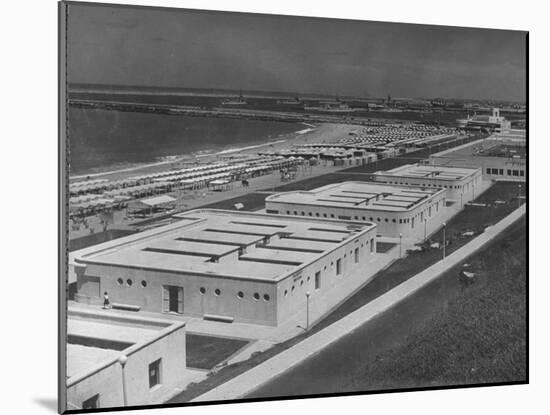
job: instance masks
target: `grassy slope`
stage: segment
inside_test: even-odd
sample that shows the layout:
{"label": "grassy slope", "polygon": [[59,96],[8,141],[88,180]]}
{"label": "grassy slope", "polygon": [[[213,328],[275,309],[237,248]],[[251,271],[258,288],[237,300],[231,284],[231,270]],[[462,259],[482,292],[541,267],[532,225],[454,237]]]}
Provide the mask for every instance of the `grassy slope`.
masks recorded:
{"label": "grassy slope", "polygon": [[[437,315],[419,331],[410,335],[403,343],[379,356],[370,364],[360,367],[351,377],[349,389],[358,390],[381,389],[442,385],[522,381],[526,380],[526,225],[522,220],[506,238],[469,260],[480,279],[473,285],[465,289],[448,307],[443,313]],[[448,272],[456,274],[458,267]]]}

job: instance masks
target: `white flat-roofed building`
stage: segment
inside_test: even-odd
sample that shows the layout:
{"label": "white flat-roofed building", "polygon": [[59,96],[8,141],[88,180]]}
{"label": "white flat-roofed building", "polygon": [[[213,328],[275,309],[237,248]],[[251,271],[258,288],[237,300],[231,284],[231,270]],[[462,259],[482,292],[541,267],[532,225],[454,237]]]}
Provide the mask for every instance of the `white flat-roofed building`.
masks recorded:
{"label": "white flat-roofed building", "polygon": [[243,322],[276,326],[285,321],[297,308],[303,306],[304,293],[330,290],[345,274],[366,268],[375,251],[376,224],[365,222],[330,220],[308,217],[294,217],[237,211],[195,210],[174,216],[180,221],[165,226],[87,248],[75,254],[78,293],[75,300],[99,305],[103,291],[108,292],[112,302],[154,312],[174,313],[215,320]]}
{"label": "white flat-roofed building", "polygon": [[389,185],[376,182],[363,182],[356,181],[338,183],[325,186],[309,191],[293,191],[274,194],[266,198],[266,213],[306,217],[325,218],[373,223],[377,224],[377,233],[382,236],[397,237],[401,234],[405,237],[415,239],[423,238],[425,227],[424,221],[439,221],[444,210],[446,198],[446,189],[436,188]]}
{"label": "white flat-roofed building", "polygon": [[417,186],[431,188],[443,188],[447,190],[447,199],[455,201],[462,204],[469,202],[477,197],[482,183],[482,168],[476,168],[456,167],[418,164],[407,164],[388,171],[380,171],[375,173],[372,180],[396,185]]}
{"label": "white flat-roofed building", "polygon": [[73,410],[117,407],[137,405],[160,404],[178,392],[186,384],[186,341],[185,322],[146,318],[115,313],[104,310],[88,310],[70,307],[67,314],[66,371],[66,389],[67,410]]}

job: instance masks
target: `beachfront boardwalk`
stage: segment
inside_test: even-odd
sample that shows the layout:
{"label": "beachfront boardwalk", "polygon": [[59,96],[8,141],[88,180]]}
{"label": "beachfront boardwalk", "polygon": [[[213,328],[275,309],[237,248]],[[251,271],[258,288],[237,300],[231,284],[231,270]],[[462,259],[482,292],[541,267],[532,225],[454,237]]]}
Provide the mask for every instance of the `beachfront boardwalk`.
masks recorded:
{"label": "beachfront boardwalk", "polygon": [[445,258],[362,307],[317,333],[246,372],[194,399],[193,402],[218,401],[237,399],[242,398],[263,385],[279,376],[343,337],[347,335],[378,315],[388,310],[399,302],[410,296],[483,247],[494,239],[516,221],[524,216],[527,208],[525,204],[494,225],[488,228],[480,235]]}

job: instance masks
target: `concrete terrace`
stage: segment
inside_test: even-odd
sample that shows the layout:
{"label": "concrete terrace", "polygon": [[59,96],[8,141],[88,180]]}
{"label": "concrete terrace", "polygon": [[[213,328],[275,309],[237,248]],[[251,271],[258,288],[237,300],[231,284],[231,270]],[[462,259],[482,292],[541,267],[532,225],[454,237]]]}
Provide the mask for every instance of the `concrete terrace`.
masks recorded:
{"label": "concrete terrace", "polygon": [[452,181],[464,179],[473,175],[477,172],[477,169],[471,168],[449,167],[436,166],[432,165],[412,164],[407,164],[388,171],[379,172],[375,173],[384,176],[393,176],[401,178],[426,179],[432,179]]}
{"label": "concrete terrace", "polygon": [[274,194],[266,198],[266,202],[291,203],[327,207],[339,207],[398,212],[405,212],[413,209],[426,199],[445,190],[416,187],[390,185],[373,182],[343,182],[324,186],[311,191],[294,191]]}
{"label": "concrete terrace", "polygon": [[350,238],[376,227],[371,223],[343,223],[339,221],[289,217],[236,211],[197,210],[175,215],[176,222],[165,226],[86,249],[74,255],[76,263],[121,266],[136,268],[210,275],[241,279],[278,281],[300,268],[312,262],[346,242]]}

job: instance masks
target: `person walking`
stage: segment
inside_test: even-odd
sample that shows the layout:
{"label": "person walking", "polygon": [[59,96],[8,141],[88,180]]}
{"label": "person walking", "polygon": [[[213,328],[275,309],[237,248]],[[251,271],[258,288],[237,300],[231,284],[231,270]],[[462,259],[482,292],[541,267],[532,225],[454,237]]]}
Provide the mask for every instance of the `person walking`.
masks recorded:
{"label": "person walking", "polygon": [[111,307],[110,301],[109,298],[108,293],[109,292],[105,291],[103,297],[104,301],[102,309],[110,309]]}

